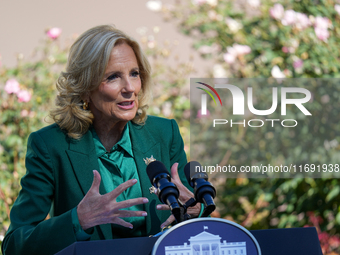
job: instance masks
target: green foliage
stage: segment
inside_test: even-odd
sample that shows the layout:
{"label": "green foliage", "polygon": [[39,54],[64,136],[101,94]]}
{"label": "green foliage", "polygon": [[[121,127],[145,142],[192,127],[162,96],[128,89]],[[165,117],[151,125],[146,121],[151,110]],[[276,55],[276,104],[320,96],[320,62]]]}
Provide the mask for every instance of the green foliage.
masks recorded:
{"label": "green foliage", "polygon": [[155,27],[148,35],[144,34],[141,39],[144,52],[147,56],[152,66],[152,71],[154,87],[153,92],[153,99],[148,111],[148,114],[169,118],[175,118],[178,124],[184,141],[186,151],[189,156],[190,109],[189,92],[189,83],[188,76],[194,72],[191,62],[180,62],[173,52],[177,45],[177,43],[168,41],[161,43],[155,40],[156,36],[159,31],[159,27]]}
{"label": "green foliage", "polygon": [[[177,22],[181,32],[193,38],[195,42],[193,47],[201,53],[202,57],[215,63],[214,67],[207,71],[210,77],[251,78],[255,77],[320,78],[339,77],[340,63],[339,59],[340,27],[340,16],[333,0],[320,0],[280,1],[284,9],[306,14],[310,23],[301,28],[302,21],[284,25],[283,18],[270,14],[275,3],[268,0],[259,1],[259,6],[249,5],[258,1],[197,0],[187,1],[181,0],[178,5],[162,9],[165,18],[170,21]],[[215,215],[236,221],[250,229],[316,226],[324,254],[329,254],[339,248],[340,212],[340,181],[336,179],[319,179],[305,178],[283,179],[258,179],[237,178],[228,180],[220,179],[213,180],[218,190],[218,211]],[[55,82],[66,61],[68,48],[61,49],[57,40],[47,40],[37,53],[36,61],[24,62],[19,59],[16,67],[12,68],[0,67],[0,76],[0,236],[4,234],[9,225],[9,211],[18,194],[20,187],[19,181],[25,172],[24,161],[27,137],[32,132],[51,122],[47,119],[48,111],[52,106],[55,92]],[[173,56],[173,50],[176,45],[167,42],[162,45],[154,39],[159,30],[155,28],[153,34],[143,34],[142,39],[142,46],[152,65],[155,87],[153,100],[148,113],[178,120],[188,154],[189,139],[190,111],[188,78],[193,72],[191,64],[178,62]],[[306,150],[316,143],[300,143],[294,138],[281,140],[282,136],[291,134],[280,134],[275,130],[263,129],[259,132],[245,136],[246,130],[240,129],[230,137],[234,145],[229,152],[224,148],[226,162],[233,159],[235,164],[249,164],[247,156],[268,163],[276,164],[280,161],[301,159],[310,162]],[[298,141],[306,141],[317,134],[319,145],[326,136],[339,137],[329,132],[337,130],[338,124],[335,106],[331,115],[319,116],[316,131],[310,128],[314,123],[298,131],[305,136]],[[28,91],[32,96],[28,102],[18,102],[18,96],[4,91],[6,82],[13,77],[20,83],[20,89]],[[334,162],[339,162],[339,145],[330,144],[332,154],[318,148],[313,156],[313,161],[322,160],[317,157],[321,155]],[[316,33],[316,17],[327,17],[330,22],[325,22],[320,26],[326,26],[320,35]],[[265,108],[271,104],[271,97],[264,93],[257,106]],[[204,139],[215,138],[206,126],[201,132]],[[327,93],[319,87],[313,90],[313,95],[317,97]],[[318,98],[311,106],[316,110],[323,108]],[[234,50],[240,45],[249,47],[240,51]],[[272,144],[266,143],[267,138],[277,142]],[[219,146],[224,147],[223,140],[220,136]],[[325,119],[330,123],[325,125]],[[335,98],[340,96],[334,93]]]}
{"label": "green foliage", "polygon": [[[340,7],[338,2],[330,0],[313,1],[305,0],[270,1],[266,0],[257,1],[197,0],[182,0],[175,6],[165,6],[162,13],[169,21],[176,22],[180,31],[194,39],[193,47],[206,59],[210,59],[215,65],[208,72],[209,77],[216,78],[270,78],[334,78],[340,76]],[[218,215],[235,221],[251,229],[316,226],[324,254],[330,254],[335,251],[339,252],[340,239],[338,234],[340,230],[340,202],[339,179],[312,179],[308,178],[280,179],[264,179],[230,178],[226,180],[219,179],[213,180],[218,188]],[[213,132],[198,119],[193,116],[194,123],[201,122],[198,129],[192,124],[193,132],[201,135],[193,138],[191,150],[198,154],[204,161],[204,152],[211,162],[223,165],[252,165],[252,163],[278,165],[286,163],[299,162],[309,163],[314,162],[339,163],[338,102],[339,94],[335,79],[333,85],[327,84],[307,87],[312,91],[314,99],[310,106],[317,113],[310,121],[304,120],[303,128],[288,131],[276,128],[264,128],[251,132],[242,126],[231,131],[225,129]],[[271,104],[271,90],[263,88],[269,83],[262,83],[261,95],[257,95],[256,109],[267,109]],[[333,97],[335,104],[320,104],[321,96],[327,94]],[[202,143],[207,143],[205,148],[217,148],[213,151],[201,149],[196,143],[200,143],[200,138]],[[331,150],[324,149],[332,139],[336,143]],[[220,150],[226,155],[217,159]],[[233,116],[230,111],[222,116]],[[255,116],[246,116],[247,120]]]}
{"label": "green foliage", "polygon": [[[9,213],[21,187],[20,182],[21,177],[25,174],[25,159],[27,140],[30,133],[39,129],[48,123],[47,117],[55,96],[55,83],[59,72],[66,62],[66,55],[67,49],[62,49],[58,46],[58,42],[48,39],[44,42],[44,46],[40,52],[40,57],[36,61],[28,62],[24,62],[19,54],[17,66],[12,68],[0,67],[0,114],[1,118],[0,133],[0,235],[4,235],[10,224]],[[14,93],[8,93],[9,87],[15,87],[19,85]],[[19,94],[24,90],[24,94]],[[10,81],[13,85],[9,85]],[[26,98],[22,97],[26,94]]]}

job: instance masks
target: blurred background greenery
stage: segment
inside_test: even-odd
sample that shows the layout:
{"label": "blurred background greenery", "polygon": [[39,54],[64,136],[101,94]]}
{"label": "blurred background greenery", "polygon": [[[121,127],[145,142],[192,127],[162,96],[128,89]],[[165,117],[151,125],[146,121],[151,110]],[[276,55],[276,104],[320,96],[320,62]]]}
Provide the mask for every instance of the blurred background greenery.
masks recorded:
{"label": "blurred background greenery", "polygon": [[[174,4],[166,4],[159,1],[148,1],[149,10],[157,11],[167,21],[177,26],[180,32],[194,39],[193,47],[201,54],[202,58],[213,64],[207,69],[205,77],[214,78],[226,77],[237,78],[269,77],[280,78],[335,78],[340,76],[339,48],[340,44],[340,3],[334,0],[306,0],[294,1],[240,0],[236,1],[218,0],[179,0]],[[9,68],[1,65],[0,72],[0,221],[0,242],[10,223],[9,212],[20,190],[20,179],[25,173],[25,157],[27,137],[32,132],[52,122],[47,116],[55,98],[55,81],[66,62],[69,45],[60,46],[58,30],[49,30],[44,41],[37,49],[35,61],[23,61],[19,55],[17,66]],[[250,229],[257,229],[316,226],[324,254],[339,254],[340,206],[340,181],[336,179],[313,179],[309,178],[279,179],[258,179],[236,178],[213,180],[218,190],[217,202],[218,206],[214,216],[232,220]],[[196,76],[191,61],[181,62],[171,54],[177,46],[168,42],[163,43],[154,39],[160,28],[156,27],[151,31],[141,32],[142,46],[152,65],[155,87],[153,101],[149,109],[149,114],[177,119],[189,158],[190,124],[189,79]],[[339,152],[339,136],[330,145],[335,152]],[[237,139],[242,140],[246,133],[240,132]],[[299,145],[302,152],[308,145],[303,143]],[[255,151],[248,150],[248,154],[256,154],[260,148]],[[265,100],[271,101],[270,96],[261,101],[265,106]]]}

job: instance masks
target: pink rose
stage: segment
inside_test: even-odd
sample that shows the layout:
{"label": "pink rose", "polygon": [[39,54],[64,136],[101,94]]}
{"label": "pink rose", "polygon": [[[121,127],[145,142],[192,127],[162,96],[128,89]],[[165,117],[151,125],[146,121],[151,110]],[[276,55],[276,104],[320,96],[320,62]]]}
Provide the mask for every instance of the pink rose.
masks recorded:
{"label": "pink rose", "polygon": [[243,27],[242,23],[239,22],[231,18],[227,18],[226,17],[225,22],[232,33],[236,33],[238,31],[243,28]]}
{"label": "pink rose", "polygon": [[321,17],[319,16],[315,18],[315,21],[314,26],[317,28],[324,29],[324,30],[328,29],[330,24],[330,20],[327,18],[325,17]]}
{"label": "pink rose", "polygon": [[287,53],[289,52],[289,49],[285,46],[283,47],[282,48],[282,52]]}
{"label": "pink rose", "polygon": [[22,110],[20,114],[22,118],[23,117],[27,117],[29,114],[28,110],[24,109],[25,110]]}
{"label": "pink rose", "polygon": [[227,53],[231,54],[232,55],[237,56],[237,52],[234,47],[234,46],[229,47],[231,46],[227,47]]}
{"label": "pink rose", "polygon": [[17,95],[18,97],[18,101],[21,102],[29,102],[31,98],[31,95],[29,91],[25,90],[21,90]]}
{"label": "pink rose", "polygon": [[335,5],[334,8],[336,12],[340,15],[340,5]]}
{"label": "pink rose", "polygon": [[233,47],[237,53],[237,55],[242,55],[249,54],[251,52],[251,48],[249,46],[245,45],[243,45],[235,44]]}
{"label": "pink rose", "polygon": [[241,55],[245,55],[250,53],[251,52],[251,48],[249,46],[245,45],[234,44],[232,47],[227,47],[227,53],[224,54],[223,57],[225,61],[226,62],[230,64],[234,63],[237,57]]}
{"label": "pink rose", "polygon": [[269,13],[270,11],[270,16],[275,19],[277,19],[277,20],[282,18],[284,14],[284,9],[282,5],[280,4],[275,4],[271,9],[270,7]]}
{"label": "pink rose", "polygon": [[6,83],[5,88],[4,88],[7,93],[9,94],[13,93],[16,94],[20,91],[20,86],[17,80],[15,79],[9,79]]}
{"label": "pink rose", "polygon": [[272,69],[271,72],[272,77],[280,79],[287,77],[285,75],[276,64]]}
{"label": "pink rose", "polygon": [[303,65],[303,60],[299,59],[296,59],[293,63],[293,67],[296,69],[301,68]]}
{"label": "pink rose", "polygon": [[201,5],[207,2],[207,0],[192,0],[192,3],[195,5]]}
{"label": "pink rose", "polygon": [[325,17],[321,17],[319,16],[315,18],[314,25],[315,35],[316,33],[317,38],[321,40],[326,42],[329,36],[330,36],[329,33],[328,29],[330,25],[331,24],[329,19]]}
{"label": "pink rose", "polygon": [[326,42],[329,36],[329,33],[327,29],[319,28],[320,27],[316,27],[314,28],[315,32],[315,33],[318,39],[319,39]]}
{"label": "pink rose", "polygon": [[261,4],[260,0],[247,0],[247,2],[250,6],[254,8],[258,8]]}
{"label": "pink rose", "polygon": [[296,21],[296,12],[293,10],[286,10],[284,14],[284,16],[282,20],[281,21],[282,24],[286,26],[291,25],[293,25]]}
{"label": "pink rose", "polygon": [[234,63],[236,59],[236,55],[229,53],[225,53],[223,56],[224,59],[226,63],[231,64],[233,64]]}
{"label": "pink rose", "polygon": [[56,28],[51,28],[47,33],[48,36],[52,39],[57,39],[60,35],[62,31],[60,28],[58,28],[54,27]]}
{"label": "pink rose", "polygon": [[310,26],[311,24],[310,20],[309,19],[306,14],[300,13],[296,13],[296,27],[301,30],[302,30]]}
{"label": "pink rose", "polygon": [[284,69],[283,74],[287,77],[291,77],[292,76],[292,72],[288,69]]}
{"label": "pink rose", "polygon": [[329,238],[329,242],[330,246],[335,247],[339,247],[340,245],[340,238],[337,236],[332,236]]}
{"label": "pink rose", "polygon": [[162,2],[160,1],[149,1],[146,3],[146,7],[150,10],[156,12],[161,10],[162,8]]}
{"label": "pink rose", "polygon": [[318,234],[319,240],[322,242],[328,242],[329,236],[329,234],[325,232],[322,232]]}
{"label": "pink rose", "polygon": [[223,57],[226,63],[227,63],[231,64],[235,62],[237,55],[237,51],[233,48],[235,47],[227,47],[227,53],[224,54]]}

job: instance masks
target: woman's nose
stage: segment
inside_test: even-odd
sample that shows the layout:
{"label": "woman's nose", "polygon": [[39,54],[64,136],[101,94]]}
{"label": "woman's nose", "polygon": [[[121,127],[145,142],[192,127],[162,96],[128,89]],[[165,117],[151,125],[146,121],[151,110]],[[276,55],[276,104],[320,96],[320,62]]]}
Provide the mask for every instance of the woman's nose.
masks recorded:
{"label": "woman's nose", "polygon": [[124,85],[123,92],[128,93],[133,93],[135,90],[134,82],[129,78],[126,78],[124,81]]}

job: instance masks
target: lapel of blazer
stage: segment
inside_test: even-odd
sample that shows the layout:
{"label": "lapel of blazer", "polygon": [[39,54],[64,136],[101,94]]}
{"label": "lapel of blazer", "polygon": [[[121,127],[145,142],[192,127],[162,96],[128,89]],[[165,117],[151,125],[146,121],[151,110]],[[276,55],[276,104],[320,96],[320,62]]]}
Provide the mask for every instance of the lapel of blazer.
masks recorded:
{"label": "lapel of blazer", "polygon": [[129,122],[130,135],[135,161],[137,167],[140,180],[140,184],[142,189],[142,195],[149,199],[149,203],[147,203],[144,207],[147,213],[146,222],[146,234],[148,235],[158,233],[160,230],[161,220],[170,216],[170,211],[162,211],[156,210],[156,205],[161,204],[155,194],[151,194],[149,189],[152,185],[148,176],[146,172],[146,165],[143,159],[149,158],[152,156],[157,160],[162,161],[161,150],[160,143],[156,141],[149,131],[146,125],[137,125],[133,123]]}
{"label": "lapel of blazer", "polygon": [[[93,181],[93,170],[99,170],[98,159],[97,160],[92,134],[89,130],[80,140],[72,140],[70,143],[69,150],[66,151],[72,166],[75,175],[82,190],[84,197],[86,193],[87,193],[91,186]],[[100,239],[112,239],[112,232],[110,224],[104,224],[99,226],[102,232],[103,237]],[[105,190],[102,182],[101,181],[99,192],[100,190],[100,194],[104,194]]]}

